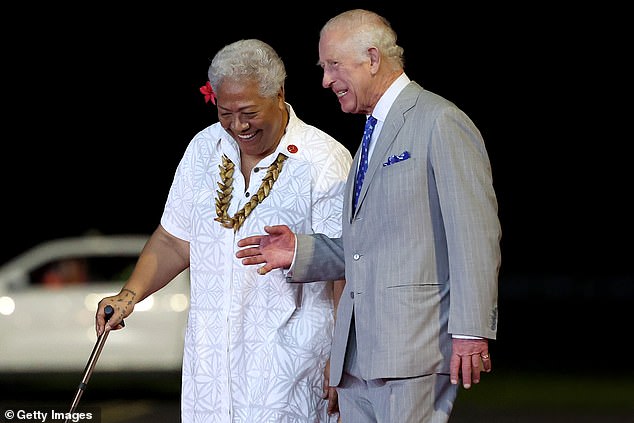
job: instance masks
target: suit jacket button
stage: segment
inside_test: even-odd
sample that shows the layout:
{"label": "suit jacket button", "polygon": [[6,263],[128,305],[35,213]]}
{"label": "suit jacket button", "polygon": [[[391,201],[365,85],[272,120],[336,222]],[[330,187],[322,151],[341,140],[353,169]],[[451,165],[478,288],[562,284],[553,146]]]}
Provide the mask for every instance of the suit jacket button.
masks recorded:
{"label": "suit jacket button", "polygon": [[354,260],[359,260],[360,258],[360,254],[354,254],[353,257]]}
{"label": "suit jacket button", "polygon": [[353,300],[354,298],[354,293],[352,290],[350,293],[350,296]]}

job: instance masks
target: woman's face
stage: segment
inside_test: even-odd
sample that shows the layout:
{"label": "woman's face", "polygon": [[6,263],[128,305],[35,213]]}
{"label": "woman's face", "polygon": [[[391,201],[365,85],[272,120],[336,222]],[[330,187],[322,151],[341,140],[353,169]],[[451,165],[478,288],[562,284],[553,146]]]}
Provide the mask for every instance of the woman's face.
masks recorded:
{"label": "woman's face", "polygon": [[253,81],[238,81],[226,79],[222,82],[216,91],[218,114],[219,121],[223,127],[237,142],[242,154],[263,158],[274,152],[285,131],[288,117],[284,99],[283,89],[273,98],[265,98],[260,95],[257,83]]}

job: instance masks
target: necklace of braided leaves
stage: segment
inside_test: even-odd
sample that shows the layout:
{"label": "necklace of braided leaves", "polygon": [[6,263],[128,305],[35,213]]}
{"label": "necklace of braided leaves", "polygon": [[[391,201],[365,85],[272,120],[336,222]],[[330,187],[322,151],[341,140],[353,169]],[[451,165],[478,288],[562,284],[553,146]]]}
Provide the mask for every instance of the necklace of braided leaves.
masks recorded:
{"label": "necklace of braided leaves", "polygon": [[214,220],[221,223],[224,228],[233,228],[235,234],[242,225],[246,218],[269,194],[282,169],[283,163],[288,157],[280,153],[272,164],[268,167],[267,172],[258,190],[244,206],[232,217],[228,215],[227,210],[232,197],[233,186],[232,185],[235,166],[227,156],[223,154],[222,163],[219,167],[221,180],[218,184],[219,188],[215,202],[216,212],[217,216]]}

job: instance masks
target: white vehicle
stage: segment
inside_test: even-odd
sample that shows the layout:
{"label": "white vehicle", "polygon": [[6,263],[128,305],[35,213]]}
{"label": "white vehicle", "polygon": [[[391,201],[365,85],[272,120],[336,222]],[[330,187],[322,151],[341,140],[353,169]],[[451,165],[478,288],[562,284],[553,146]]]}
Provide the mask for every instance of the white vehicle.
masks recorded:
{"label": "white vehicle", "polygon": [[[101,298],[118,292],[131,272],[148,237],[144,235],[98,235],[54,240],[43,243],[27,251],[0,267],[0,373],[82,372],[96,343],[95,316],[97,305]],[[137,304],[133,312],[125,321],[125,329],[110,332],[95,368],[99,371],[115,372],[126,371],[144,372],[181,371],[183,343],[189,304],[189,273],[185,270],[165,287]]]}

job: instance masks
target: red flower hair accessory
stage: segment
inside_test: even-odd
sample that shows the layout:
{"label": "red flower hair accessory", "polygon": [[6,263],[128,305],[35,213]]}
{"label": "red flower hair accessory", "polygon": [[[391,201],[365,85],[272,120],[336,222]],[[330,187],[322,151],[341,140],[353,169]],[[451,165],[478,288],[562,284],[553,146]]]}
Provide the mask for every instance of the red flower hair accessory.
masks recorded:
{"label": "red flower hair accessory", "polygon": [[207,81],[206,84],[199,89],[202,94],[204,95],[205,101],[206,103],[210,101],[215,105],[216,105],[216,95],[209,81]]}

